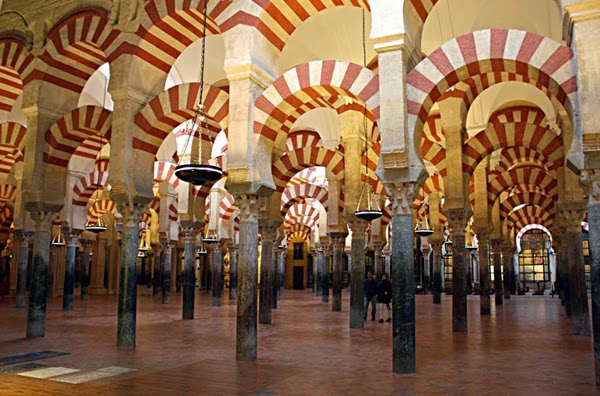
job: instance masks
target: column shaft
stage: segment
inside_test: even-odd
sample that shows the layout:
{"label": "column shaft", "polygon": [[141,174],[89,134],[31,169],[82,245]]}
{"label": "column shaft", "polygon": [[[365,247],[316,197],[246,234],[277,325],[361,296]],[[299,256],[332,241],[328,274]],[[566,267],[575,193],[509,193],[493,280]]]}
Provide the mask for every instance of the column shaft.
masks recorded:
{"label": "column shaft", "polygon": [[161,257],[163,262],[162,267],[163,271],[162,276],[162,304],[171,304],[171,274],[172,252],[172,246],[170,242],[162,242],[162,253]]}
{"label": "column shaft", "polygon": [[[63,292],[63,311],[72,311],[73,307],[74,295],[74,284],[75,266],[75,262],[77,250],[77,246],[78,242],[73,243],[69,242],[67,246],[66,253],[66,257],[65,274]],[[78,239],[78,236],[74,237]],[[69,240],[68,236],[66,236]]]}
{"label": "column shaft", "polygon": [[187,320],[192,320],[194,317],[194,306],[195,284],[195,258],[196,254],[195,247],[195,229],[190,227],[183,228],[185,242],[184,253],[183,286],[183,294],[182,319]]}
{"label": "column shaft", "polygon": [[446,211],[452,232],[452,276],[453,292],[452,296],[453,304],[452,308],[453,316],[453,332],[468,333],[467,303],[467,295],[468,259],[470,254],[465,247],[465,239],[467,222],[471,214],[470,210],[460,209],[448,209]]}
{"label": "column shaft", "polygon": [[232,301],[236,300],[237,276],[237,254],[238,246],[230,246],[229,250],[230,254],[230,272],[229,295],[229,300]]}
{"label": "column shaft", "polygon": [[266,226],[261,228],[262,242],[261,264],[260,279],[259,321],[260,324],[271,324],[271,315],[273,292],[272,288],[273,284],[274,267],[272,249],[273,251],[273,241],[276,230],[271,227]]}
{"label": "column shaft", "polygon": [[345,235],[336,235],[332,234],[331,237],[333,241],[333,267],[332,290],[332,311],[342,311],[342,293],[343,271],[342,267],[344,243],[345,243]]}
{"label": "column shaft", "polygon": [[482,233],[478,233],[479,247],[480,281],[479,279],[480,287],[480,315],[490,315],[491,311],[489,291],[490,287],[489,265],[489,261],[488,238]]}
{"label": "column shaft", "polygon": [[88,300],[90,277],[90,256],[89,247],[86,240],[84,243],[86,246],[81,253],[81,291],[80,296],[81,300]]}
{"label": "column shaft", "polygon": [[441,295],[443,280],[443,276],[441,271],[442,261],[442,245],[441,241],[437,241],[432,243],[433,256],[433,304],[441,304]]}
{"label": "column shaft", "polygon": [[214,243],[216,244],[211,245],[209,250],[211,265],[212,263],[212,306],[220,306],[223,288],[223,265],[221,247],[219,243]]}
{"label": "column shaft", "polygon": [[502,251],[503,269],[503,287],[504,299],[507,300],[511,298],[510,291],[510,285],[512,262],[513,258],[512,253],[512,248],[510,245],[504,247]]}
{"label": "column shaft", "polygon": [[501,258],[501,245],[498,241],[493,243],[492,254],[494,270],[494,278],[495,300],[495,306],[503,305],[502,277]]}
{"label": "column shaft", "polygon": [[589,244],[591,264],[592,301],[592,315],[593,337],[594,350],[595,378],[596,385],[600,385],[600,202],[590,197],[587,207],[589,230]]}
{"label": "column shaft", "polygon": [[160,294],[161,280],[161,253],[158,245],[154,248],[155,254],[153,260],[154,265],[153,266],[153,296],[156,296]]}
{"label": "column shaft", "polygon": [[19,236],[18,236],[20,248],[19,254],[16,294],[16,307],[21,308],[25,307],[25,299],[27,283],[27,271],[29,259],[29,245],[32,233],[28,232],[18,231]]}
{"label": "column shaft", "polygon": [[350,328],[364,328],[364,317],[367,313],[364,310],[365,297],[364,292],[365,268],[365,238],[364,234],[368,223],[361,220],[354,220],[349,223],[352,230],[351,252],[352,258],[350,301]]}
{"label": "column shaft", "polygon": [[330,267],[330,263],[329,261],[330,257],[326,249],[322,258],[322,265],[321,288],[322,291],[321,296],[321,300],[324,304],[329,302],[329,287]]}

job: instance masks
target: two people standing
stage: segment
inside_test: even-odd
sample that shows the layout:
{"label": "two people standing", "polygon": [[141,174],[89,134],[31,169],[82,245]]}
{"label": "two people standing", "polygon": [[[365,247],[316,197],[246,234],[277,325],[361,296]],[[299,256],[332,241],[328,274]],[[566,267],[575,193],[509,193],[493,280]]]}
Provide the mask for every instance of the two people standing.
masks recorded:
{"label": "two people standing", "polygon": [[364,282],[364,293],[365,297],[364,314],[364,320],[368,319],[367,318],[369,303],[371,306],[371,320],[376,321],[376,303],[380,303],[380,323],[384,322],[383,317],[384,305],[387,309],[387,322],[391,322],[391,314],[390,316],[391,309],[389,305],[391,301],[392,291],[392,287],[391,283],[387,278],[387,274],[382,274],[381,281],[378,282],[374,279],[372,271],[368,271],[367,278]]}

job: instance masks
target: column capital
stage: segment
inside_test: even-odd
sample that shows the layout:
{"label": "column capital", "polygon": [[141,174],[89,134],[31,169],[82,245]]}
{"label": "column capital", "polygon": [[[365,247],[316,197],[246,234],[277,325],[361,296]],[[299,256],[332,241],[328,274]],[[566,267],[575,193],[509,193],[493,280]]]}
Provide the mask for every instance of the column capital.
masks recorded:
{"label": "column capital", "polygon": [[185,244],[195,244],[195,240],[199,230],[196,227],[192,226],[186,226],[188,227],[183,227],[181,228],[184,238]]}
{"label": "column capital", "polygon": [[384,184],[386,191],[392,202],[392,209],[393,215],[402,214],[412,214],[412,203],[415,199],[422,184],[415,182],[406,182],[404,183],[388,183]]}
{"label": "column capital", "polygon": [[81,245],[82,250],[85,252],[90,253],[91,251],[91,249],[95,241],[87,238],[80,238],[79,241]]}
{"label": "column capital", "polygon": [[128,202],[124,203],[117,203],[117,211],[121,214],[122,218],[122,226],[128,228],[138,228],[141,217],[146,210],[146,206],[141,205],[136,203],[131,203]]}
{"label": "column capital", "polygon": [[358,239],[358,240],[366,238],[364,235],[366,231],[368,227],[368,223],[364,220],[359,219],[354,216],[350,216],[347,220],[348,225],[352,232],[352,240]]}
{"label": "column capital", "polygon": [[275,238],[276,239],[278,227],[270,225],[263,223],[263,221],[259,221],[259,231],[261,234],[263,242],[264,241],[274,242]]}
{"label": "column capital", "polygon": [[258,223],[258,217],[259,207],[258,203],[259,195],[251,194],[240,194],[238,195],[234,195],[235,202],[239,209],[239,214],[240,222],[249,223]]}
{"label": "column capital", "polygon": [[459,208],[457,209],[448,209],[444,211],[449,223],[450,227],[452,230],[453,235],[465,235],[467,223],[472,214],[472,209]]}
{"label": "column capital", "polygon": [[67,247],[74,247],[76,248],[80,246],[80,239],[82,232],[81,230],[69,230],[64,232],[63,233],[63,237],[64,236]]}
{"label": "column capital", "polygon": [[45,211],[31,211],[30,214],[31,218],[35,221],[35,232],[51,232],[52,222],[56,216],[57,212]]}
{"label": "column capital", "polygon": [[564,37],[568,46],[571,47],[575,25],[578,23],[598,19],[600,19],[600,5],[598,1],[588,1],[578,4],[568,5],[564,7],[564,13],[565,13],[563,25],[565,30]]}
{"label": "column capital", "polygon": [[585,193],[587,200],[588,205],[600,205],[600,174],[597,174],[593,171],[585,170],[581,172],[579,179],[579,183]]}
{"label": "column capital", "polygon": [[343,248],[345,244],[345,239],[347,238],[348,234],[344,233],[330,233],[329,235],[332,241],[332,245],[334,249],[339,249],[339,250],[343,249]]}
{"label": "column capital", "polygon": [[571,207],[573,208],[563,209],[558,212],[562,221],[563,229],[568,233],[581,233],[581,223],[585,217],[585,210],[582,208]]}

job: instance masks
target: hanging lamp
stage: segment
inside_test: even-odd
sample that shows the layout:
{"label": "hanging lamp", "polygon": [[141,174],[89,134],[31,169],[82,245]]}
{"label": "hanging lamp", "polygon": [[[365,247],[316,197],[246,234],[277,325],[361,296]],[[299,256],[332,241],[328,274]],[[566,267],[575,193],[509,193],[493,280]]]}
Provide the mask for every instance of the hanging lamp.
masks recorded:
{"label": "hanging lamp", "polygon": [[202,242],[210,245],[211,244],[218,242],[218,239],[215,230],[209,230],[207,229],[206,235],[202,238]]}
{"label": "hanging lamp", "polygon": [[[368,144],[366,104],[363,110],[363,122],[365,137],[365,154],[366,158],[365,165],[365,179],[361,187],[359,198],[355,213],[355,216],[361,219],[369,222],[382,216],[382,213],[378,199],[373,199],[374,191],[369,179],[369,169]],[[365,12],[363,8],[362,19],[362,33],[363,55],[363,63],[365,67],[367,66],[366,57],[365,18]],[[363,203],[367,205],[363,209],[362,207]]]}
{"label": "hanging lamp", "polygon": [[202,38],[200,72],[200,85],[199,102],[192,122],[188,122],[187,129],[188,135],[182,152],[185,154],[188,146],[193,139],[197,128],[199,132],[198,141],[198,151],[197,158],[190,157],[189,163],[183,164],[181,162],[182,155],[175,169],[175,175],[182,181],[198,186],[200,186],[206,183],[218,181],[223,175],[222,169],[218,166],[202,163],[202,139],[205,131],[209,142],[211,141],[210,134],[206,125],[205,105],[203,103],[204,79],[205,56],[207,17],[207,1],[204,2],[204,13],[202,31]]}
{"label": "hanging lamp", "polygon": [[138,251],[141,252],[146,252],[148,249],[145,236],[145,230],[142,230],[140,235],[138,247]]}
{"label": "hanging lamp", "polygon": [[60,246],[65,246],[66,243],[61,229],[62,228],[59,224],[58,231],[51,241],[51,245],[53,246],[62,247]]}
{"label": "hanging lamp", "polygon": [[417,225],[415,229],[415,234],[422,237],[426,237],[432,235],[435,231],[430,227],[428,219],[428,209],[426,206],[423,222],[418,224]]}
{"label": "hanging lamp", "polygon": [[465,248],[468,250],[476,250],[478,247],[475,245],[474,240],[472,233],[468,230],[467,229],[466,238]]}

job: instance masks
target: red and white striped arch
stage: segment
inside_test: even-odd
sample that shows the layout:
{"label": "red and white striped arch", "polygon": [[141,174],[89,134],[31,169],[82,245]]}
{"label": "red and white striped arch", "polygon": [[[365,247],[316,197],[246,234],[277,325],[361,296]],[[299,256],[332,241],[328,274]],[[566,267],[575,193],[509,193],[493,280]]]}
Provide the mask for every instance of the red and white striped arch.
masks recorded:
{"label": "red and white striped arch", "polygon": [[299,172],[290,180],[286,186],[286,189],[296,185],[303,183],[313,183],[313,184],[317,183],[316,171],[314,167],[310,167],[304,169]]}
{"label": "red and white striped arch", "polygon": [[13,122],[8,122],[0,125],[0,173],[8,174],[12,168],[13,165],[17,162],[23,161],[23,153],[25,144],[24,139],[27,128],[21,125]]}
{"label": "red and white striped arch", "polygon": [[491,72],[513,72],[545,87],[570,114],[577,103],[577,70],[572,50],[550,39],[533,33],[515,30],[501,29],[489,29],[474,32],[457,37],[445,43],[416,66],[407,76],[407,101],[409,129],[420,135],[433,104],[451,87],[460,82],[472,77]]}
{"label": "red and white striped arch", "polygon": [[42,79],[61,88],[77,93],[81,93],[87,81],[96,70],[105,63],[109,61],[109,56],[117,50],[119,31],[114,29],[108,18],[108,11],[101,8],[88,7],[86,8],[78,8],[65,16],[54,26],[50,28],[44,53],[39,57],[48,67]]}
{"label": "red and white striped arch", "polygon": [[328,207],[328,191],[323,187],[309,183],[302,183],[285,189],[282,195],[281,202],[281,212],[282,216],[285,216],[291,206],[300,203],[305,203],[307,199],[313,199],[320,202],[327,211]]}
{"label": "red and white striped arch", "polygon": [[344,158],[338,151],[330,150],[323,147],[307,147],[293,151],[288,152],[273,163],[272,172],[277,191],[283,192],[287,184],[292,178],[297,173],[305,168],[315,166],[322,166],[326,168],[333,174],[343,183],[344,179]]}
{"label": "red and white striped arch", "polygon": [[490,117],[488,122],[493,124],[500,123],[508,123],[519,122],[546,127],[548,126],[546,115],[540,108],[531,106],[511,106],[494,112]]}
{"label": "red and white striped arch", "polygon": [[89,200],[97,189],[108,188],[109,184],[108,179],[109,173],[105,171],[94,171],[85,176],[80,179],[73,189],[73,197],[72,204],[78,206],[86,206]]}
{"label": "red and white striped arch", "polygon": [[27,50],[23,40],[16,36],[9,35],[0,37],[0,112],[11,112],[15,102],[18,97],[22,92],[24,84],[31,80],[34,67],[32,62],[34,58]]}
{"label": "red and white striped arch", "polygon": [[304,204],[296,204],[291,207],[285,215],[284,220],[284,227],[288,227],[292,224],[296,222],[300,222],[305,224],[312,228],[316,225],[319,219],[319,210],[312,207],[312,206]]}
{"label": "red and white striped arch", "polygon": [[288,1],[259,0],[254,1],[264,9],[259,15],[255,27],[277,50],[281,52],[285,46],[289,38],[302,23],[314,15],[323,10],[337,6],[359,7],[368,11],[370,10],[367,0],[302,0]]}
{"label": "red and white striped arch", "polygon": [[105,172],[109,171],[110,161],[108,158],[97,158],[94,164],[94,171],[105,171]]}
{"label": "red and white striped arch", "polygon": [[[200,83],[187,83],[175,86],[163,92],[149,102],[135,117],[134,122],[137,127],[134,133],[133,148],[155,155],[165,138],[176,128],[193,117],[198,102]],[[228,124],[229,98],[228,93],[209,84],[205,84],[202,102],[205,106],[205,113],[209,122],[213,127],[209,129],[214,139],[219,131],[223,130],[227,132]]]}
{"label": "red and white striped arch", "polygon": [[[303,231],[299,231],[295,230],[295,231],[289,233],[286,240],[291,241],[298,239],[308,240],[310,236],[310,231],[307,235],[307,233]],[[301,224],[300,227],[302,227]]]}
{"label": "red and white striped arch", "polygon": [[509,214],[515,208],[522,205],[529,205],[538,206],[551,216],[555,216],[555,202],[552,198],[540,193],[523,192],[516,194],[512,194],[502,201],[500,205],[500,217],[502,222]]}
{"label": "red and white striped arch", "polygon": [[547,228],[552,228],[552,224],[553,216],[551,216],[541,208],[536,206],[525,206],[515,211],[511,212],[504,222],[508,230],[514,229],[519,230],[530,224],[539,224]]}
{"label": "red and white striped arch", "polygon": [[516,241],[517,251],[521,252],[521,240],[524,234],[528,231],[529,231],[533,229],[538,229],[543,231],[549,235],[551,242],[552,240],[552,234],[549,230],[549,229],[539,224],[528,224],[521,228],[518,232],[516,236]]}
{"label": "red and white striped arch", "polygon": [[327,61],[313,61],[299,66],[286,72],[262,93],[255,103],[255,113],[254,132],[269,146],[284,148],[293,120],[289,120],[289,114],[298,109],[304,104],[320,97],[341,96],[347,96],[362,101],[375,119],[379,118],[380,106],[379,91],[379,76],[370,70],[361,66],[346,62],[325,60]]}
{"label": "red and white striped arch", "polygon": [[[104,108],[95,106],[86,106],[75,109],[56,122],[45,134],[45,139],[48,144],[44,154],[44,162],[67,168],[70,159],[77,149],[86,141],[85,151],[78,151],[79,155],[89,156],[84,152],[88,152],[90,156],[95,159],[100,150],[100,145],[99,136],[103,137],[102,145],[108,144],[111,135],[112,117],[112,113]],[[93,136],[97,136],[94,142],[88,139]],[[97,140],[97,144],[94,148],[93,145]]]}
{"label": "red and white striped arch", "polygon": [[302,239],[309,239],[312,231],[310,227],[305,224],[301,223],[295,223],[285,230],[285,231],[287,235],[293,235],[296,233],[300,233],[305,235],[306,236]]}
{"label": "red and white striped arch", "polygon": [[558,183],[555,177],[538,168],[516,168],[500,174],[488,177],[488,203],[491,207],[499,197],[502,192],[519,185],[524,185],[537,186],[549,197],[554,198],[558,192]]}
{"label": "red and white striped arch", "polygon": [[521,122],[511,122],[503,123],[496,119],[490,123],[486,129],[469,138],[463,146],[464,160],[463,167],[463,171],[472,174],[477,166],[483,159],[497,150],[512,147],[525,147],[536,151],[543,155],[548,163],[548,168],[556,169],[564,163],[563,145],[562,138],[551,131],[547,126],[543,127],[538,125]]}
{"label": "red and white striped arch", "polygon": [[318,132],[309,130],[297,130],[289,134],[286,143],[286,151],[292,151],[306,147],[316,147],[323,144]]}
{"label": "red and white striped arch", "polygon": [[154,182],[167,181],[173,189],[177,190],[180,180],[175,175],[176,165],[170,162],[162,161],[155,161],[154,166]]}
{"label": "red and white striped arch", "polygon": [[108,199],[102,199],[104,200],[99,200],[93,203],[88,209],[87,213],[88,219],[92,224],[96,224],[98,216],[102,216],[105,212],[114,213],[116,206],[114,202]]}
{"label": "red and white striped arch", "polygon": [[419,194],[412,204],[413,208],[418,209],[423,205],[425,198],[429,195],[434,192],[440,192],[444,196],[444,181],[442,176],[438,174],[435,174],[428,177],[423,185],[419,190]]}
{"label": "red and white striped arch", "polygon": [[514,166],[520,164],[526,164],[530,166],[536,166],[548,171],[557,169],[555,168],[548,168],[553,164],[548,164],[546,158],[541,154],[536,151],[525,147],[520,146],[518,147],[510,147],[502,150],[501,153],[500,160],[496,166],[495,170],[501,172],[507,171]]}
{"label": "red and white striped arch", "polygon": [[230,194],[229,194],[223,198],[220,203],[219,210],[219,218],[224,221],[230,221],[235,211],[238,207],[235,203],[234,197]]}
{"label": "red and white striped arch", "polygon": [[3,206],[5,203],[10,202],[14,202],[16,197],[17,191],[17,190],[16,186],[9,184],[4,184],[0,185],[0,206]]}

